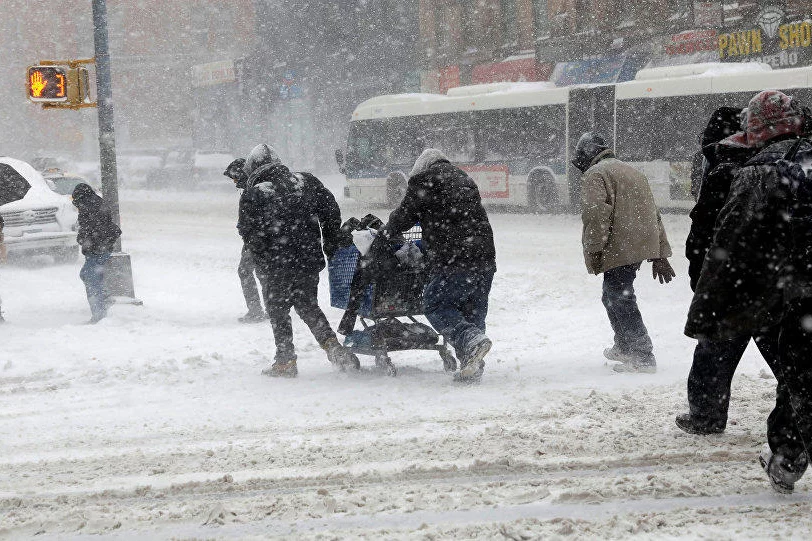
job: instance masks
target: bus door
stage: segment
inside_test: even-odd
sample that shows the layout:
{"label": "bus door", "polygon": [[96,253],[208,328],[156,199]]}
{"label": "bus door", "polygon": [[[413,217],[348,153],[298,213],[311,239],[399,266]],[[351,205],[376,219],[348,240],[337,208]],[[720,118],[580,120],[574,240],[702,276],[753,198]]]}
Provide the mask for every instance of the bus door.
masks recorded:
{"label": "bus door", "polygon": [[614,112],[615,90],[614,84],[601,86],[571,89],[569,94],[568,129],[568,146],[567,175],[571,207],[576,211],[580,210],[582,173],[570,164],[574,156],[575,148],[579,139],[583,133],[590,131],[597,133],[604,137],[610,148],[614,148],[614,134],[615,116]]}

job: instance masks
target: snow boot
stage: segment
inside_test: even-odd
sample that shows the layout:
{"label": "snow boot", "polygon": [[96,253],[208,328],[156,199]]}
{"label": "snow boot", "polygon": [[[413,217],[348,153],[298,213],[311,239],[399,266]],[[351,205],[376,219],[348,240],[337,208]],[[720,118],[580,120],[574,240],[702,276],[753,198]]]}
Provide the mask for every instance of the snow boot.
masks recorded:
{"label": "snow boot", "polygon": [[632,362],[636,357],[632,354],[628,352],[625,352],[616,346],[612,346],[614,347],[604,349],[603,354],[606,359],[619,362],[624,363]]}
{"label": "snow boot", "polygon": [[294,378],[298,375],[297,360],[295,359],[281,360],[276,361],[270,366],[262,371],[262,375],[273,377]]}
{"label": "snow boot", "polygon": [[329,360],[333,365],[343,371],[347,369],[360,370],[360,362],[357,356],[348,349],[340,344],[336,337],[329,337],[321,346],[326,352]]}
{"label": "snow boot", "polygon": [[794,485],[803,475],[808,465],[808,458],[804,452],[798,459],[793,461],[779,454],[774,454],[770,448],[769,444],[765,444],[763,449],[759,456],[759,461],[762,467],[767,474],[770,481],[771,485],[776,492],[783,494],[792,494],[794,490]]}
{"label": "snow boot", "polygon": [[635,359],[629,362],[616,364],[613,366],[613,370],[618,373],[641,373],[652,374],[656,373],[656,361],[652,358],[650,359]]}
{"label": "snow boot", "polygon": [[260,309],[261,310],[249,310],[245,315],[238,318],[239,323],[247,324],[258,323],[268,319],[266,313]]}
{"label": "snow boot", "polygon": [[484,358],[490,350],[492,346],[492,342],[488,337],[481,333],[466,343],[461,361],[461,369],[455,376],[455,381],[466,382],[475,382],[481,380],[485,365]]}
{"label": "snow boot", "polygon": [[686,433],[698,435],[703,435],[720,434],[724,432],[725,428],[725,423],[721,422],[705,421],[688,413],[677,415],[675,422],[678,427]]}

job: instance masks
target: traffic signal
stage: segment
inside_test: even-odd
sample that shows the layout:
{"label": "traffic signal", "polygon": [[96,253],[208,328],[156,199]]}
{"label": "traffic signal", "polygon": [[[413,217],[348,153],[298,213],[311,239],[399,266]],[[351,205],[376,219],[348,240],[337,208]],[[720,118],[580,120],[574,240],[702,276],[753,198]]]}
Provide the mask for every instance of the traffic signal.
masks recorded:
{"label": "traffic signal", "polygon": [[60,66],[33,66],[28,69],[28,95],[30,100],[36,102],[64,102],[68,101],[68,69]]}

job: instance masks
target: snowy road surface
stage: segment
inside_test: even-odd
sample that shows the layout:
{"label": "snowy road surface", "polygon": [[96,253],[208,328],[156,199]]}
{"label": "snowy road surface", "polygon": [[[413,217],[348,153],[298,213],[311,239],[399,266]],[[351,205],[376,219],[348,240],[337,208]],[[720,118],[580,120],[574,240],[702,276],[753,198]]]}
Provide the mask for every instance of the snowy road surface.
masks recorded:
{"label": "snowy road surface", "polygon": [[[810,479],[801,480],[793,497],[774,496],[756,461],[776,385],[763,361],[749,348],[734,384],[730,426],[724,435],[705,438],[683,434],[673,424],[673,416],[685,409],[685,385],[693,344],[681,332],[690,296],[683,253],[688,217],[664,216],[675,253],[676,282],[664,287],[651,280],[647,263],[637,289],[643,314],[654,341],[660,369],[656,375],[614,374],[600,355],[612,338],[600,298],[600,279],[586,275],[581,261],[578,217],[491,214],[496,235],[499,267],[491,299],[489,333],[495,342],[481,386],[456,386],[433,353],[411,352],[392,355],[400,375],[394,379],[374,370],[366,357],[361,375],[336,374],[300,320],[293,318],[301,371],[297,380],[274,380],[259,375],[274,353],[268,325],[239,325],[235,319],[245,311],[236,274],[240,245],[234,226],[236,194],[123,193],[123,241],[133,260],[137,292],[145,306],[116,306],[99,326],[80,325],[89,316],[76,265],[11,266],[0,269],[0,292],[8,321],[0,330],[0,538],[74,539],[93,534],[102,539],[334,538],[338,537],[527,539],[542,538],[811,538],[812,534]],[[329,306],[325,275],[319,290],[323,306]],[[334,326],[342,313],[329,307],[327,314]],[[364,213],[345,204],[344,216]]]}

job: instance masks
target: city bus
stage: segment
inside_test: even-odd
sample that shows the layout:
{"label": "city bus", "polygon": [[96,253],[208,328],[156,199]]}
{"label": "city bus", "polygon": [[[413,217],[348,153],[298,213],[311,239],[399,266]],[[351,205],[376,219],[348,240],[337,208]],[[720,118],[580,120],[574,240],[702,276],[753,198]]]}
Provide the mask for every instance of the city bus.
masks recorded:
{"label": "city bus", "polygon": [[640,70],[633,81],[615,84],[557,87],[549,83],[495,83],[450,89],[446,94],[406,94],[379,96],[361,103],[353,112],[345,151],[337,151],[337,160],[347,180],[345,195],[359,203],[373,207],[396,206],[404,195],[411,166],[424,148],[439,148],[477,182],[484,204],[517,207],[536,212],[575,210],[579,207],[581,174],[569,161],[579,137],[588,130],[602,133],[618,157],[645,172],[660,209],[689,210],[694,202],[690,192],[691,163],[699,147],[699,138],[712,112],[719,106],[745,107],[754,93],[767,88],[784,90],[806,104],[812,104],[812,67],[773,71],[768,65],[708,63]]}

